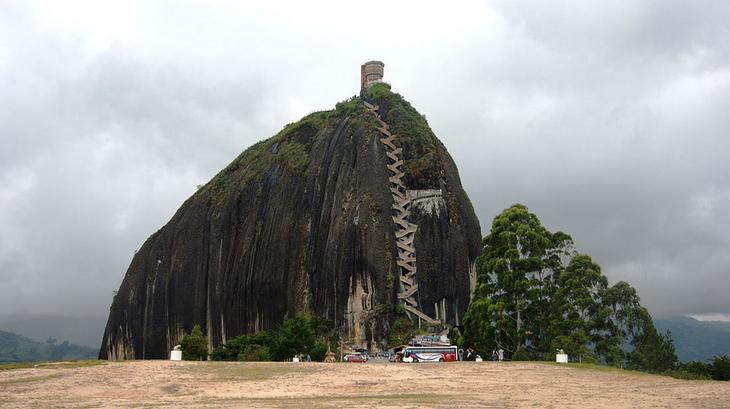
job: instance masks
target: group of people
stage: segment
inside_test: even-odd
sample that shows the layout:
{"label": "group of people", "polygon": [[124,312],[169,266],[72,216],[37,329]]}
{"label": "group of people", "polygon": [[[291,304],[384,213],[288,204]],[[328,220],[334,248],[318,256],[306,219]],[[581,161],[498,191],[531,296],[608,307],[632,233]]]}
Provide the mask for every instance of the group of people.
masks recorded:
{"label": "group of people", "polygon": [[[463,358],[464,361],[482,361],[482,358],[471,348],[467,348],[465,352],[465,356]],[[492,361],[504,361],[504,349],[500,348],[493,350],[491,357]]]}
{"label": "group of people", "polygon": [[292,361],[295,362],[312,362],[311,356],[309,354],[303,355],[305,354],[297,354],[296,356],[292,358]]}

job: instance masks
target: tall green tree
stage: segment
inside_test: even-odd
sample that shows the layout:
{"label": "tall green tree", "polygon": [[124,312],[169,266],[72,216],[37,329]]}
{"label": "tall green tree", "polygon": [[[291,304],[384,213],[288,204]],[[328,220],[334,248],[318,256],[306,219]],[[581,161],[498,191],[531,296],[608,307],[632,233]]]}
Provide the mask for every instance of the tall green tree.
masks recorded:
{"label": "tall green tree", "polygon": [[601,274],[601,268],[586,254],[577,254],[570,259],[568,266],[557,275],[555,290],[552,297],[553,301],[552,315],[547,335],[551,340],[551,350],[562,349],[571,356],[577,356],[581,360],[585,358],[594,359],[591,346],[601,338],[599,334],[602,309],[602,295],[608,286],[607,278]]}
{"label": "tall green tree", "polygon": [[709,372],[714,380],[726,381],[730,380],[730,356],[724,355],[722,356],[716,356],[713,361],[709,368]]}
{"label": "tall green tree", "polygon": [[541,225],[539,219],[524,206],[517,204],[507,209],[494,219],[490,234],[483,239],[483,252],[477,260],[477,284],[473,300],[464,318],[465,329],[464,342],[476,344],[483,353],[495,348],[501,348],[513,353],[519,349],[544,350],[547,346],[548,340],[543,336],[549,321],[550,305],[550,295],[553,290],[553,277],[556,268],[560,267],[562,259],[572,252],[572,239],[564,233],[551,233]]}
{"label": "tall green tree", "polygon": [[278,329],[271,348],[272,360],[283,361],[289,360],[297,354],[308,353],[314,346],[316,338],[315,330],[313,329],[310,321],[310,317],[303,315],[299,315],[293,318],[285,317]]}
{"label": "tall green tree", "polygon": [[[513,205],[495,218],[489,235],[484,238],[482,254],[477,259],[477,284],[472,301],[464,317],[464,331],[461,341],[462,346],[475,348],[481,353],[490,353],[492,349],[502,348],[518,357],[547,358],[558,348],[579,359],[596,360],[618,366],[627,366],[648,371],[662,371],[675,367],[676,361],[671,335],[658,333],[647,310],[641,306],[636,290],[627,283],[621,282],[609,287],[607,278],[602,274],[601,269],[588,255],[575,253],[571,236],[561,232],[553,233],[542,226],[538,218],[522,205]],[[624,351],[632,346],[634,350],[628,354]]]}
{"label": "tall green tree", "polygon": [[662,372],[674,369],[676,368],[678,361],[672,339],[671,333],[662,334],[658,332],[648,312],[645,308],[641,307],[637,312],[638,318],[641,322],[637,334],[631,342],[635,349],[628,354],[628,367],[634,369],[642,370],[652,372]]}
{"label": "tall green tree", "polygon": [[604,290],[601,299],[602,309],[599,313],[596,322],[602,336],[594,342],[596,351],[608,364],[621,367],[625,366],[626,360],[625,348],[636,338],[640,336],[643,323],[645,319],[640,301],[635,289],[623,280]]}

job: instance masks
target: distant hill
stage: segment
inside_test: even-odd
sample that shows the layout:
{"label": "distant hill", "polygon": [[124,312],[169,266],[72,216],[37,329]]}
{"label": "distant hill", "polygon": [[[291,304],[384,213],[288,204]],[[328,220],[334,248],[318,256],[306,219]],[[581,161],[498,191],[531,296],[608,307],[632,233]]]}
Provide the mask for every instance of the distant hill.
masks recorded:
{"label": "distant hill", "polygon": [[658,318],[654,320],[656,327],[663,332],[669,330],[673,337],[677,354],[680,361],[684,362],[692,360],[698,360],[703,361],[710,360],[717,355],[730,355],[730,322],[724,322],[698,321],[692,317],[683,317]]}
{"label": "distant hill", "polygon": [[106,321],[106,315],[90,316],[72,316],[25,314],[0,315],[0,330],[20,334],[36,341],[43,342],[50,337],[62,340],[67,340],[71,343],[92,348],[99,350]]}
{"label": "distant hill", "polygon": [[59,344],[54,340],[48,340],[51,342],[43,343],[37,342],[25,337],[10,332],[0,331],[0,363],[34,361],[66,360],[73,359],[91,359],[96,358],[98,351],[97,349],[70,344],[66,341]]}

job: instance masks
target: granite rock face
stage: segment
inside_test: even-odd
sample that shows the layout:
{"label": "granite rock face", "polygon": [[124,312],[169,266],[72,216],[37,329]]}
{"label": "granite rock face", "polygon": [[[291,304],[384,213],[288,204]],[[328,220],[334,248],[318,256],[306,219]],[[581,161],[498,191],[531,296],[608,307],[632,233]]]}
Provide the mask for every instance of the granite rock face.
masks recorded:
{"label": "granite rock face", "polygon": [[386,157],[373,115],[364,107],[363,99],[379,105],[382,119],[389,123],[403,149],[405,182],[409,189],[441,191],[439,195],[414,200],[410,221],[419,225],[416,235],[418,300],[424,313],[458,325],[468,305],[475,278],[473,264],[480,251],[480,227],[468,197],[462,189],[455,164],[420,114],[385,84],[377,84],[359,96],[338,104],[334,110],[314,113],[286,127],[278,134],[249,148],[184,203],[168,223],[149,238],[137,252],[112,303],[100,353],[102,359],[165,359],[184,333],[200,323],[212,348],[237,335],[272,328],[286,316],[308,311],[327,317],[353,342],[377,350],[385,347],[389,325],[378,315],[382,308],[398,303],[399,277]]}

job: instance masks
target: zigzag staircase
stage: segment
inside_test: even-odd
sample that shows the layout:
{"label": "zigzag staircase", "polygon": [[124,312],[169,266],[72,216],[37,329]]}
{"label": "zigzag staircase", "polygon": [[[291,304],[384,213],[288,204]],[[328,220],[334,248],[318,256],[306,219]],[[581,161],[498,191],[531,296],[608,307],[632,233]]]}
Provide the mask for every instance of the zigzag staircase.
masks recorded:
{"label": "zigzag staircase", "polygon": [[396,241],[398,249],[397,265],[400,271],[400,280],[404,290],[397,295],[409,314],[413,314],[430,324],[438,324],[442,322],[428,316],[420,310],[415,295],[418,289],[418,285],[414,279],[417,272],[414,239],[418,226],[407,221],[411,200],[408,196],[407,191],[401,180],[405,174],[399,169],[404,163],[398,156],[403,150],[395,145],[396,136],[388,130],[388,124],[381,119],[378,113],[379,107],[364,101],[366,108],[374,114],[380,126],[378,130],[382,136],[380,140],[386,148],[386,153],[391,162],[387,167],[393,174],[389,177],[390,189],[394,202],[392,206],[394,210],[393,222],[396,226]]}

